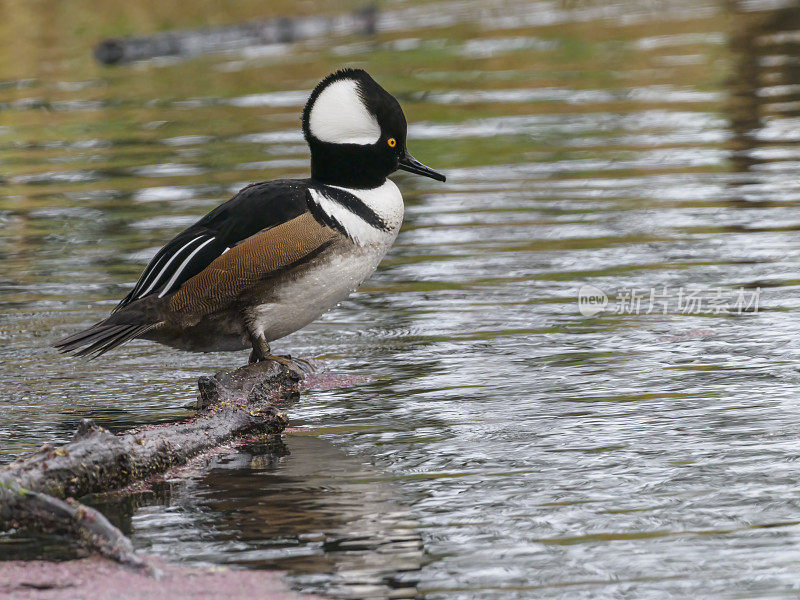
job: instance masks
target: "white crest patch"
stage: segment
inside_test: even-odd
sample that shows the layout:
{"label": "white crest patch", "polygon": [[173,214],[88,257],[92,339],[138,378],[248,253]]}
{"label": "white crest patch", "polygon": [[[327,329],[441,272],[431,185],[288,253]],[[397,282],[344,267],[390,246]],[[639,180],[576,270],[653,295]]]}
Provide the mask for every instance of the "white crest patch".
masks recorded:
{"label": "white crest patch", "polygon": [[374,189],[352,189],[336,186],[331,186],[355,195],[379,216],[389,227],[388,231],[375,228],[345,206],[315,189],[310,190],[312,197],[324,212],[339,223],[345,230],[350,238],[358,244],[362,246],[373,244],[386,244],[391,245],[395,238],[402,222],[403,214],[403,204],[402,197],[398,188],[392,181],[387,179],[385,183]]}
{"label": "white crest patch", "polygon": [[330,84],[318,95],[311,109],[309,119],[309,128],[312,135],[322,142],[358,144],[373,144],[379,140],[381,133],[380,125],[374,115],[370,113],[359,94],[358,83],[351,79],[341,79]]}

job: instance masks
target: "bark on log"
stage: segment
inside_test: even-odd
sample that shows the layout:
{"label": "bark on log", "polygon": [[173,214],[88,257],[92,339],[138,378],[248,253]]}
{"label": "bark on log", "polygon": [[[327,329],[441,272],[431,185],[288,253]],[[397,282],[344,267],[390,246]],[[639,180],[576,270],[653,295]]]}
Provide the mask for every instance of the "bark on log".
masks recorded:
{"label": "bark on log", "polygon": [[30,527],[42,530],[69,530],[82,545],[120,562],[138,568],[146,568],[146,564],[135,554],[129,540],[100,513],[73,500],[88,494],[112,491],[179,465],[236,437],[255,433],[278,434],[287,426],[287,418],[276,405],[276,400],[296,397],[302,375],[270,360],[199,379],[198,415],[186,422],[133,429],[116,435],[88,420],[83,421],[71,442],[56,448],[45,445],[37,452],[0,469],[0,530],[12,527]]}

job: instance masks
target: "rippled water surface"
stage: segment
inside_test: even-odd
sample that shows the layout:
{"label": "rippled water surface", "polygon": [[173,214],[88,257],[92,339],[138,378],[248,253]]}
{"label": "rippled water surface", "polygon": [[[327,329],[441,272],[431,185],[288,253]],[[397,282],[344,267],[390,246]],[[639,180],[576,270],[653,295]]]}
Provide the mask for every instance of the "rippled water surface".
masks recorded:
{"label": "rippled water surface", "polygon": [[[200,375],[240,365],[247,353],[192,355],[137,341],[92,363],[58,356],[50,343],[103,317],[128,290],[159,245],[250,181],[307,174],[307,151],[299,132],[299,112],[313,83],[341,64],[363,66],[400,99],[410,120],[409,147],[420,160],[447,173],[446,185],[400,173],[395,178],[406,199],[406,221],[395,246],[369,283],[318,322],[274,345],[277,351],[322,359],[331,372],[372,377],[360,386],[305,393],[290,413],[297,430],[284,437],[285,448],[255,446],[222,454],[188,476],[105,508],[142,549],[180,561],[288,569],[294,587],[340,597],[509,598],[766,598],[794,596],[800,584],[800,394],[800,276],[800,9],[783,2],[401,2],[380,7],[376,37],[323,36],[304,42],[102,68],[93,62],[89,49],[102,35],[194,26],[195,13],[163,19],[89,11],[76,1],[49,12],[35,3],[6,8],[0,70],[0,259],[0,461],[6,462],[47,442],[64,442],[87,415],[115,428],[184,417]],[[214,24],[236,22],[260,14],[246,2],[214,15]],[[603,311],[578,310],[581,287],[608,302]],[[18,555],[26,540],[5,540],[0,551]],[[277,4],[272,13],[314,8]]]}

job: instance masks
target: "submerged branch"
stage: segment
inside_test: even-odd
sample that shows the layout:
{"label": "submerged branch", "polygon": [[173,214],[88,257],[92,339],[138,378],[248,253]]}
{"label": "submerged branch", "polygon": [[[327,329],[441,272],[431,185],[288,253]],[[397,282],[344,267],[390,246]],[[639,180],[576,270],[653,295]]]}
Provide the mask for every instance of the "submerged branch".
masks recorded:
{"label": "submerged branch", "polygon": [[90,494],[112,491],[186,463],[190,459],[240,436],[257,433],[278,434],[287,426],[287,418],[273,403],[276,399],[296,396],[301,375],[274,362],[265,361],[200,379],[199,414],[186,422],[133,429],[116,435],[88,420],[83,421],[71,442],[56,448],[45,445],[37,452],[0,469],[0,529],[21,526],[46,531],[68,531],[83,545],[119,562],[137,568],[146,568],[145,563],[134,552],[130,541],[98,511],[72,500]]}

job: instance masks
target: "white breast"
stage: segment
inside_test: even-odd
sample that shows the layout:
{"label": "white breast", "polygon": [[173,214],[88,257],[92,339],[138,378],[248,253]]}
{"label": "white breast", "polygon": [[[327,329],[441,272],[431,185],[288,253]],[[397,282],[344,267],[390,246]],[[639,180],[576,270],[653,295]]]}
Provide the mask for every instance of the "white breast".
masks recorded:
{"label": "white breast", "polygon": [[393,243],[402,224],[403,212],[402,196],[394,183],[388,180],[382,186],[368,190],[339,188],[356,196],[380,217],[388,226],[388,230],[376,229],[342,205],[325,197],[322,193],[312,190],[314,198],[325,211],[345,228],[353,242],[331,254],[313,268],[304,270],[301,276],[282,287],[274,300],[252,309],[251,316],[257,327],[263,331],[268,341],[280,338],[305,326],[333,307],[360,286],[374,271]]}
{"label": "white breast", "polygon": [[329,198],[322,192],[311,189],[312,197],[324,211],[342,225],[353,240],[360,245],[384,244],[390,236],[389,245],[393,242],[402,223],[404,208],[401,192],[391,180],[387,179],[383,185],[370,189],[354,189],[336,186],[328,187],[339,189],[354,195],[379,216],[389,228],[388,232],[375,228],[341,204]]}

